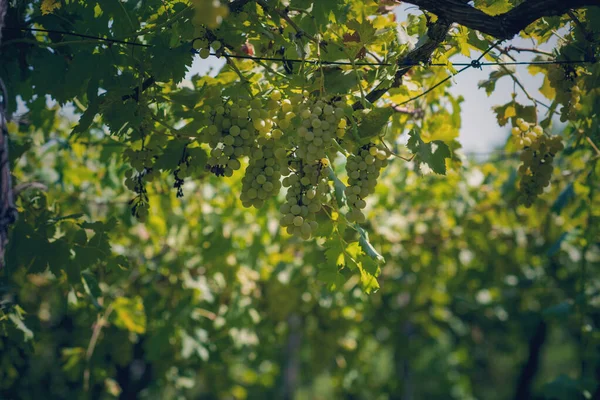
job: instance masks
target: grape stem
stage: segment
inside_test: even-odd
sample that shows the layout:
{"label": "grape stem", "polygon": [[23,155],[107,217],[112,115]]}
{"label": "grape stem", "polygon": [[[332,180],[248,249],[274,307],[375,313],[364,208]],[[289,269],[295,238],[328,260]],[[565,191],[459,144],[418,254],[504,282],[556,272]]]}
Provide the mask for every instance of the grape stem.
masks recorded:
{"label": "grape stem", "polygon": [[404,157],[399,155],[392,151],[383,139],[384,138],[380,137],[381,142],[385,149],[388,154],[408,162],[412,161],[415,157],[415,154],[414,154],[409,158]]}
{"label": "grape stem", "polygon": [[252,91],[249,86],[249,81],[242,73],[237,67],[231,58],[230,58],[228,53],[224,52],[223,55],[226,59],[227,64],[229,65],[240,78],[242,82],[244,87],[253,99],[254,97]]}
{"label": "grape stem", "polygon": [[600,150],[589,136],[586,136],[586,140],[595,151],[597,156],[600,156]]}

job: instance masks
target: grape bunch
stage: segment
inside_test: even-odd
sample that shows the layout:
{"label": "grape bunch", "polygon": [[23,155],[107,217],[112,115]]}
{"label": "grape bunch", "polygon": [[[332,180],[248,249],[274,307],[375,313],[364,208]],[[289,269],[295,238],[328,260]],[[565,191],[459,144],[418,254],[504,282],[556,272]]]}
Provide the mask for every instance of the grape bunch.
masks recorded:
{"label": "grape bunch", "polygon": [[252,206],[259,208],[263,206],[266,199],[274,197],[279,193],[281,186],[281,164],[276,158],[275,154],[276,150],[281,149],[277,139],[261,137],[258,140],[258,146],[250,156],[249,164],[242,179],[242,187],[240,199],[244,207],[248,207]]}
{"label": "grape bunch", "polygon": [[530,147],[536,143],[539,136],[543,135],[543,130],[541,126],[537,125],[533,125],[525,121],[521,118],[517,118],[516,122],[516,126],[513,127],[511,132],[515,143],[518,149],[522,149],[528,147]]}
{"label": "grape bunch", "polygon": [[[258,134],[249,117],[248,102],[242,99],[232,104],[220,104],[214,107],[206,106],[206,110],[209,116],[209,123],[204,132],[203,141],[207,142],[211,148],[210,155],[205,168],[218,176],[232,176],[233,172],[241,168],[240,158],[250,155],[256,146],[255,141]],[[251,112],[259,110],[251,109]]]}
{"label": "grape bunch", "polygon": [[348,185],[345,190],[347,200],[350,210],[347,215],[348,222],[365,223],[366,217],[362,211],[366,206],[365,198],[369,195],[373,193],[381,170],[387,165],[387,153],[383,150],[377,148],[375,144],[369,143],[359,149],[357,153],[349,156],[346,163],[346,169],[348,176]]}
{"label": "grape bunch", "polygon": [[306,162],[313,163],[326,157],[328,150],[333,146],[333,142],[336,137],[345,135],[346,121],[344,117],[343,103],[339,102],[329,104],[323,99],[312,101],[303,96],[294,98],[292,104],[295,108],[296,113],[299,118],[298,123],[299,125],[296,130],[293,143],[296,147],[296,155]]}
{"label": "grape bunch", "polygon": [[563,105],[560,118],[561,122],[574,119],[577,111],[581,109],[582,105],[580,104],[581,96],[581,90],[577,83],[578,74],[576,68],[570,65],[550,65],[548,68],[548,78],[552,87],[556,90],[556,100]]}
{"label": "grape bunch", "polygon": [[553,161],[556,153],[564,148],[559,136],[545,136],[543,130],[539,125],[532,126],[520,118],[517,121],[517,126],[513,128],[512,133],[518,146],[523,149],[520,158],[523,163],[519,168],[518,172],[521,176],[519,202],[529,208],[538,196],[543,192],[544,188],[550,185],[551,176],[553,169]]}
{"label": "grape bunch", "polygon": [[312,235],[318,227],[316,220],[316,215],[321,209],[323,204],[327,199],[327,195],[329,188],[324,170],[328,165],[328,159],[319,160],[315,163],[305,163],[302,159],[297,159],[290,162],[291,173],[283,179],[283,186],[288,188],[286,195],[286,202],[280,206],[280,211],[282,215],[280,219],[280,226],[285,227],[288,234],[297,236],[306,240],[311,238]]}

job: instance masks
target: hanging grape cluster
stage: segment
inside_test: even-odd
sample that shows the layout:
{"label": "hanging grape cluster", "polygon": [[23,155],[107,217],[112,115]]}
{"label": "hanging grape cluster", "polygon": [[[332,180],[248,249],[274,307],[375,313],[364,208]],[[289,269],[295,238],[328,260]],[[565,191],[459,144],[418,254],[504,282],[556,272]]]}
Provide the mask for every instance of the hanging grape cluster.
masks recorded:
{"label": "hanging grape cluster", "polygon": [[[258,133],[249,117],[248,102],[244,100],[239,100],[233,104],[225,103],[212,108],[208,105],[206,111],[209,116],[209,124],[205,130],[203,139],[211,148],[210,156],[206,168],[217,176],[232,176],[234,171],[240,169],[241,165],[240,158],[249,155],[255,149],[255,141]],[[249,112],[256,112],[260,117],[260,109],[253,109]],[[260,107],[261,103],[253,105]]]}
{"label": "hanging grape cluster", "polygon": [[326,157],[328,150],[333,146],[333,141],[338,135],[342,136],[347,123],[344,117],[344,111],[340,104],[329,104],[323,100],[312,101],[305,97],[296,97],[291,105],[296,107],[296,113],[300,118],[299,125],[293,138],[293,142],[296,146],[296,155],[306,162],[315,162]]}
{"label": "hanging grape cluster", "polygon": [[290,163],[289,175],[283,179],[283,186],[288,188],[286,195],[286,202],[280,206],[280,210],[281,214],[280,225],[285,228],[288,233],[305,239],[309,239],[318,227],[316,220],[316,214],[320,211],[329,191],[329,186],[323,170],[329,165],[327,159],[320,160],[315,163],[305,163],[302,159],[297,159]]}
{"label": "hanging grape cluster", "polygon": [[258,140],[258,146],[251,155],[249,163],[242,181],[242,189],[240,197],[243,206],[248,207],[253,206],[260,209],[263,206],[266,199],[274,197],[279,193],[281,186],[281,171],[280,164],[275,157],[275,152],[279,147],[278,139],[268,139],[262,136]]}
{"label": "hanging grape cluster", "polygon": [[347,215],[348,221],[352,222],[363,223],[367,219],[362,211],[366,206],[365,198],[374,192],[381,169],[387,165],[387,153],[382,149],[378,149],[375,144],[370,143],[360,148],[357,153],[349,156],[346,165],[346,169],[348,176],[348,185],[345,190],[347,200],[350,210]]}
{"label": "hanging grape cluster", "polygon": [[556,90],[556,99],[562,106],[560,119],[562,123],[573,119],[576,117],[576,112],[580,110],[582,106],[580,105],[581,95],[581,90],[577,83],[578,74],[576,68],[570,65],[560,64],[562,65],[550,65],[548,68],[548,78],[552,87]]}
{"label": "hanging grape cluster", "polygon": [[[203,101],[199,120],[198,143],[185,146],[178,164],[173,173],[178,196],[183,196],[184,179],[192,173],[198,173],[200,168],[219,177],[230,177],[245,166],[240,197],[243,206],[261,208],[268,200],[279,196],[282,187],[286,187],[285,200],[280,207],[280,224],[288,233],[306,240],[314,236],[319,226],[317,219],[326,204],[337,210],[330,182],[330,158],[335,157],[348,127],[344,100],[340,98],[314,98],[306,91],[287,97],[279,90],[271,90],[248,99],[210,94]],[[350,222],[362,223],[366,218],[361,210],[366,206],[365,198],[373,192],[381,170],[387,163],[387,153],[370,142],[348,158],[346,167],[349,177],[346,193],[350,210],[347,217]],[[148,215],[148,204],[144,182],[155,176],[153,168],[158,153],[144,147],[139,151],[130,150],[127,157],[138,172],[128,174],[126,184],[139,195],[132,202],[132,211],[136,217],[143,219]],[[200,166],[193,160],[201,160],[204,146],[208,147],[209,153],[205,165]]]}
{"label": "hanging grape cluster", "polygon": [[520,118],[516,120],[516,125],[512,130],[512,135],[517,146],[523,150],[519,159],[523,162],[518,171],[521,176],[519,189],[520,193],[519,198],[519,202],[529,208],[538,196],[542,193],[545,187],[549,186],[553,169],[553,161],[557,152],[561,151],[564,147],[559,136],[549,136],[545,135],[542,128],[538,125],[531,125]]}

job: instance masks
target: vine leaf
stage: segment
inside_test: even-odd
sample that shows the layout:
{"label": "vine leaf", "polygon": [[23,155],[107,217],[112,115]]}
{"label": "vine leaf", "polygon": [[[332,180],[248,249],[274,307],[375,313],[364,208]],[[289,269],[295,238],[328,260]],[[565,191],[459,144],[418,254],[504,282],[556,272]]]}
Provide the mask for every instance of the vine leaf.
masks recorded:
{"label": "vine leaf", "polygon": [[91,298],[92,302],[96,308],[101,309],[103,308],[99,303],[97,299],[102,296],[102,292],[96,279],[93,273],[88,270],[81,272],[81,278],[86,294]]}
{"label": "vine leaf", "polygon": [[496,84],[499,79],[505,76],[510,75],[512,71],[508,68],[503,68],[505,69],[498,70],[491,72],[487,80],[483,80],[478,83],[478,88],[484,88],[489,97],[495,90]]}
{"label": "vine leaf", "polygon": [[338,267],[334,267],[328,264],[326,265],[322,265],[320,270],[317,276],[317,279],[327,284],[327,288],[332,291],[337,290],[341,290],[346,281],[346,279],[340,271]]}
{"label": "vine leaf", "polygon": [[536,110],[534,106],[524,106],[516,102],[512,101],[501,106],[496,106],[492,108],[496,114],[497,119],[499,126],[505,126],[508,122],[512,120],[514,126],[517,117],[522,118],[529,122],[533,121],[537,121],[537,115]]}
{"label": "vine leaf", "polygon": [[344,254],[344,248],[340,240],[336,239],[337,240],[330,240],[326,245],[327,250],[325,251],[325,255],[327,262],[336,266],[342,266],[342,267],[346,265]]}
{"label": "vine leaf", "polygon": [[375,260],[379,263],[384,263],[385,261],[384,257],[373,247],[369,240],[368,232],[358,225],[355,227],[360,236],[359,239],[359,244],[365,253],[374,260]]}
{"label": "vine leaf", "polygon": [[318,279],[326,283],[329,290],[340,290],[343,286],[346,280],[340,269],[347,265],[343,245],[340,239],[331,239],[326,244],[325,259],[327,261],[319,266],[320,269],[317,276]]}
{"label": "vine leaf", "polygon": [[358,110],[353,114],[361,120],[358,130],[359,138],[366,139],[377,136],[384,126],[386,126],[390,118],[394,111],[391,107],[386,107],[382,108],[376,108],[369,110]]}
{"label": "vine leaf", "polygon": [[351,242],[346,248],[346,252],[349,256],[347,260],[349,269],[358,269],[361,278],[360,278],[363,289],[366,293],[376,292],[380,287],[377,278],[380,272],[379,264],[373,259],[366,255],[360,243],[358,242]]}
{"label": "vine leaf", "polygon": [[415,156],[415,161],[419,163],[426,163],[436,174],[446,175],[446,166],[445,159],[451,157],[451,151],[447,144],[439,140],[432,141],[427,143],[422,140],[419,134],[416,130],[411,130],[409,133],[409,139],[407,145],[409,149]]}
{"label": "vine leaf", "polygon": [[347,201],[345,193],[345,189],[346,187],[343,182],[339,179],[331,167],[328,167],[329,179],[333,181],[334,185],[334,192],[338,208],[341,208],[346,205],[346,201]]}
{"label": "vine leaf", "polygon": [[133,332],[141,334],[145,333],[146,329],[146,317],[144,307],[141,298],[137,297],[132,299],[120,297],[113,301],[112,306],[115,312],[114,314],[114,324],[118,327]]}
{"label": "vine leaf", "polygon": [[178,84],[184,77],[189,67],[191,67],[193,60],[193,55],[189,50],[189,45],[185,44],[172,48],[169,47],[169,38],[165,36],[161,36],[152,41],[153,47],[150,48],[150,53],[152,57],[150,63],[153,75],[156,81],[163,82],[171,80]]}
{"label": "vine leaf", "polygon": [[372,259],[364,256],[360,257],[360,261],[359,266],[361,274],[361,282],[366,293],[373,293],[377,291],[380,287],[377,277],[380,272],[380,268],[378,264]]}
{"label": "vine leaf", "polygon": [[574,184],[571,182],[559,195],[551,207],[551,211],[559,215],[560,215],[562,211],[572,200],[576,198],[576,196],[574,188]]}

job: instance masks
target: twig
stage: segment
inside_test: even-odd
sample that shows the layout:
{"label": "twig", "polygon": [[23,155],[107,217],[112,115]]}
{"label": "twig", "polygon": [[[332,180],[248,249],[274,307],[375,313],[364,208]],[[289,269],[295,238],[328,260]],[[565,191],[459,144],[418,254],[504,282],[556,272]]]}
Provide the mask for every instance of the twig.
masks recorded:
{"label": "twig", "polygon": [[411,115],[415,117],[416,118],[422,118],[424,113],[423,109],[419,108],[412,108],[400,106],[394,103],[390,103],[393,110],[397,112],[403,114]]}
{"label": "twig", "polygon": [[388,155],[391,155],[395,157],[403,160],[407,162],[409,162],[413,160],[415,158],[416,154],[414,154],[409,158],[404,157],[399,155],[392,151],[382,137],[380,137],[381,142],[387,151]]}
{"label": "twig", "polygon": [[20,195],[21,192],[32,189],[35,189],[43,191],[48,191],[48,187],[44,184],[39,182],[27,182],[29,183],[24,183],[16,185],[13,190],[13,191],[15,198]]}
{"label": "twig", "polygon": [[91,360],[91,359],[101,331],[105,325],[113,309],[111,304],[106,310],[103,316],[99,316],[94,326],[92,334],[86,353],[86,367],[84,371],[84,390],[88,392],[89,388]]}
{"label": "twig", "polygon": [[551,57],[555,56],[552,53],[541,50],[534,48],[526,48],[518,47],[511,45],[509,45],[500,50],[501,52],[508,55],[509,50],[510,51],[515,51],[519,53],[524,52],[529,52],[547,56]]}
{"label": "twig", "polygon": [[600,157],[600,150],[589,136],[586,136],[586,140],[595,151],[598,157],[599,155]]}

